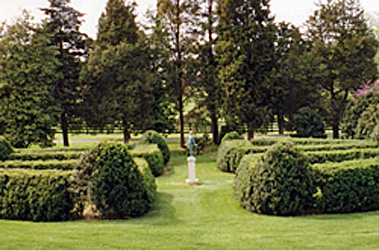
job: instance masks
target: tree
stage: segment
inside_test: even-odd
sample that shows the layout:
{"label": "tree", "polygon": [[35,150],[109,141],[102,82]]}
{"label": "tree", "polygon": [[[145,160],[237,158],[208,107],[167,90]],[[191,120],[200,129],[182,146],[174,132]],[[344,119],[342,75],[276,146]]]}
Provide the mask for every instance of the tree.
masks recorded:
{"label": "tree", "polygon": [[223,110],[227,123],[235,124],[235,126],[247,126],[249,138],[253,137],[254,131],[259,128],[267,124],[270,118],[268,106],[270,76],[275,65],[274,58],[275,46],[274,48],[275,34],[275,28],[270,13],[268,1],[254,0],[240,0],[236,1],[222,0],[219,5],[219,36],[217,44],[218,61],[220,69],[219,75],[223,90]]}
{"label": "tree", "polygon": [[170,51],[171,67],[173,74],[173,92],[176,99],[176,106],[179,113],[180,135],[180,146],[184,148],[184,106],[183,97],[187,86],[191,79],[187,73],[188,72],[187,68],[191,58],[193,58],[193,46],[197,40],[196,24],[198,23],[198,17],[199,5],[197,0],[158,0],[157,2],[158,16],[166,30],[167,34],[166,41],[167,39],[168,51]]}
{"label": "tree", "polygon": [[374,61],[378,44],[372,30],[367,26],[363,11],[359,3],[353,0],[329,0],[324,4],[319,3],[318,8],[307,22],[307,39],[313,43],[311,52],[315,57],[316,61],[319,66],[315,73],[326,100],[327,115],[327,119],[333,128],[333,137],[338,139],[340,120],[345,108],[350,93],[357,89],[361,84],[374,78],[376,74],[376,65]]}
{"label": "tree", "polygon": [[[123,0],[109,0],[107,3],[106,12],[102,14],[99,20],[99,32],[93,51],[90,55],[86,70],[83,71],[83,79],[85,79],[86,89],[85,93],[86,105],[89,116],[85,117],[89,124],[94,123],[103,128],[109,124],[113,127],[120,126],[123,128],[124,138],[125,143],[129,142],[131,130],[143,130],[151,127],[151,110],[153,99],[153,92],[151,82],[150,64],[151,56],[150,50],[148,46],[145,42],[145,36],[141,34],[135,21],[136,17],[134,13],[135,7],[134,3],[125,5]],[[139,40],[140,37],[144,38]]]}
{"label": "tree", "polygon": [[54,103],[54,99],[52,94],[53,88],[53,83],[61,78],[60,74],[57,70],[59,63],[55,47],[51,45],[50,36],[44,32],[40,26],[32,23],[30,15],[25,11],[22,16],[13,25],[5,26],[2,30],[0,42],[0,112],[1,122],[4,127],[0,129],[15,147],[26,147],[33,143],[39,143],[45,146],[52,145],[55,132],[55,127],[58,123],[59,111]]}
{"label": "tree", "polygon": [[64,146],[69,146],[68,130],[70,118],[76,115],[78,103],[81,98],[81,90],[79,81],[79,77],[82,63],[80,62],[87,53],[87,36],[79,31],[82,21],[79,19],[84,15],[81,13],[69,6],[70,0],[49,0],[50,4],[49,8],[42,8],[41,10],[48,16],[45,21],[46,32],[52,35],[52,40],[51,44],[57,47],[60,64],[58,71],[64,77],[54,82],[54,95],[56,104],[61,110],[61,127],[63,136]]}
{"label": "tree", "polygon": [[200,103],[206,107],[210,115],[213,144],[218,144],[218,124],[219,112],[221,104],[220,100],[221,96],[220,84],[217,77],[217,63],[215,53],[215,47],[216,41],[215,37],[216,33],[217,17],[216,15],[217,11],[216,1],[212,0],[202,0],[202,9],[200,13],[201,17],[201,44],[198,50],[198,59],[195,65],[197,72],[197,80],[194,85],[198,92],[200,97]]}

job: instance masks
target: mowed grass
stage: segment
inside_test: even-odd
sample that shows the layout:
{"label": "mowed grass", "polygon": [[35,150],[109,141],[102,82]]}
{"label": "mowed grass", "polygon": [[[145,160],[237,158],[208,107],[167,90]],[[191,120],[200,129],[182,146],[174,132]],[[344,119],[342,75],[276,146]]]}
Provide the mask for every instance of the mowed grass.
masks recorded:
{"label": "mowed grass", "polygon": [[[339,215],[318,215],[302,217],[279,217],[256,215],[242,209],[234,199],[232,186],[234,175],[219,172],[216,166],[216,153],[213,151],[197,157],[197,176],[203,184],[199,186],[191,186],[184,184],[187,177],[186,156],[178,150],[173,153],[167,174],[157,179],[158,191],[157,201],[153,210],[146,216],[129,220],[79,221],[74,221],[55,223],[38,223],[0,220],[0,249],[351,249],[379,249],[379,211],[367,213],[363,213]],[[177,148],[174,143],[170,143],[170,147]]]}

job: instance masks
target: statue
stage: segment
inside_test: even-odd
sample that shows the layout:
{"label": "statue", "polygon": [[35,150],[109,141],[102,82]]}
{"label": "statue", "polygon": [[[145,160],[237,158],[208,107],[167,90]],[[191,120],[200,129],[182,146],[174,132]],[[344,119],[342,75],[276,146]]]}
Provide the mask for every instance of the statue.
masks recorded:
{"label": "statue", "polygon": [[193,157],[194,155],[193,156],[194,151],[194,147],[195,147],[199,146],[197,145],[192,131],[191,130],[188,138],[188,139],[186,143],[186,146],[190,147],[189,148],[190,156]]}

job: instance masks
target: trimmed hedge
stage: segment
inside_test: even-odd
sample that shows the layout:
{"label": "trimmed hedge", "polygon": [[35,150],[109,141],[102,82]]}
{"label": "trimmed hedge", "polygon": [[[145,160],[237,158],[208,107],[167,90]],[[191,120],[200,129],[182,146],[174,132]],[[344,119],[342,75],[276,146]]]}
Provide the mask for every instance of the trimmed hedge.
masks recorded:
{"label": "trimmed hedge", "polygon": [[22,154],[35,153],[40,153],[45,152],[43,153],[50,152],[57,152],[55,153],[62,152],[60,153],[69,152],[85,152],[83,151],[90,149],[87,147],[67,147],[63,148],[57,147],[53,147],[51,148],[31,148],[21,149],[17,149],[17,152]]}
{"label": "trimmed hedge", "polygon": [[72,218],[72,210],[74,206],[74,200],[71,195],[69,190],[70,186],[70,180],[71,172],[66,171],[48,170],[41,171],[13,169],[12,170],[0,169],[0,219],[7,219],[41,221],[63,221]]}
{"label": "trimmed hedge", "polygon": [[10,154],[14,152],[13,148],[12,147],[9,142],[4,138],[6,137],[0,136],[0,161],[8,159]]}
{"label": "trimmed hedge", "polygon": [[45,169],[60,170],[70,170],[74,169],[77,160],[65,160],[61,161],[57,160],[50,160],[48,161],[8,161],[0,162],[0,168],[17,168],[34,169],[41,170]]}
{"label": "trimmed hedge", "polygon": [[290,140],[291,141],[297,145],[324,145],[345,144],[359,144],[365,141],[359,140],[355,140],[333,139],[326,139],[304,138],[287,138],[280,137],[276,138],[256,138],[251,140],[251,143],[256,146],[270,146],[275,144],[279,142],[286,141]]}
{"label": "trimmed hedge", "polygon": [[133,150],[130,150],[130,154],[134,157],[140,158],[144,158],[147,162],[148,163],[152,173],[155,177],[162,175],[164,171],[164,163],[163,156],[157,145],[153,144],[141,144],[136,146]]}
{"label": "trimmed hedge", "polygon": [[239,133],[234,131],[235,132],[230,132],[225,134],[222,139],[220,144],[221,146],[223,142],[233,140],[242,140],[244,139]]}
{"label": "trimmed hedge", "polygon": [[271,215],[297,215],[306,213],[313,209],[314,203],[314,199],[313,195],[317,192],[316,188],[314,175],[306,156],[304,155],[289,142],[283,142],[277,144],[272,147],[258,160],[252,156],[246,156],[238,169],[234,185],[235,195],[241,206],[253,212]]}
{"label": "trimmed hedge", "polygon": [[164,138],[157,132],[152,130],[147,130],[143,135],[140,141],[141,143],[146,144],[156,144],[161,151],[163,156],[165,166],[169,161],[171,156],[171,153],[167,144]]}
{"label": "trimmed hedge", "polygon": [[79,213],[83,215],[84,207],[94,205],[95,209],[95,214],[102,218],[123,218],[140,216],[149,211],[155,198],[155,186],[154,179],[144,163],[139,163],[140,167],[136,164],[126,146],[118,143],[109,143],[105,142],[99,144],[83,154],[80,159],[73,175],[73,189],[79,198],[76,209]]}
{"label": "trimmed hedge", "polygon": [[371,148],[367,149],[357,149],[338,151],[322,151],[310,152],[306,152],[307,157],[308,155],[309,160],[312,164],[319,163],[323,163],[328,161],[333,162],[340,162],[357,159],[366,159],[374,157],[379,156],[379,148]]}
{"label": "trimmed hedge", "polygon": [[324,213],[346,213],[379,210],[379,158],[373,158],[375,159],[347,161],[342,163],[337,163],[317,164],[313,166],[316,171],[317,182],[321,192],[317,204],[318,209]]}
{"label": "trimmed hedge", "polygon": [[243,156],[249,153],[252,153],[253,149],[252,145],[249,141],[245,140],[230,140],[228,141],[224,141],[219,148],[217,158],[217,166],[221,171],[234,173],[238,166]]}
{"label": "trimmed hedge", "polygon": [[82,152],[79,151],[75,152],[45,152],[41,151],[33,152],[24,151],[19,153],[14,153],[10,155],[9,155],[8,159],[11,160],[34,161],[39,160],[64,160],[79,159],[82,153]]}

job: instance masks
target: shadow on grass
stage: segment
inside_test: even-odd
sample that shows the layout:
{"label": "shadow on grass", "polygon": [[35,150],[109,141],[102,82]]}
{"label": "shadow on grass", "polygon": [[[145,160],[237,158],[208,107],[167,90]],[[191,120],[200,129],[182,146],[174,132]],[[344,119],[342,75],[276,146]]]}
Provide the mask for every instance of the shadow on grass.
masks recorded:
{"label": "shadow on grass", "polygon": [[176,210],[172,204],[173,202],[173,195],[166,193],[158,192],[155,204],[154,204],[151,212],[146,216],[147,220],[143,223],[150,222],[156,226],[175,225],[179,224],[183,223],[183,222],[176,218]]}
{"label": "shadow on grass", "polygon": [[293,217],[291,218],[295,218],[303,220],[318,220],[322,221],[329,220],[347,220],[358,219],[362,219],[370,217],[378,217],[379,215],[379,211],[372,211],[368,212],[351,213],[339,214],[327,214],[313,215],[303,216]]}

